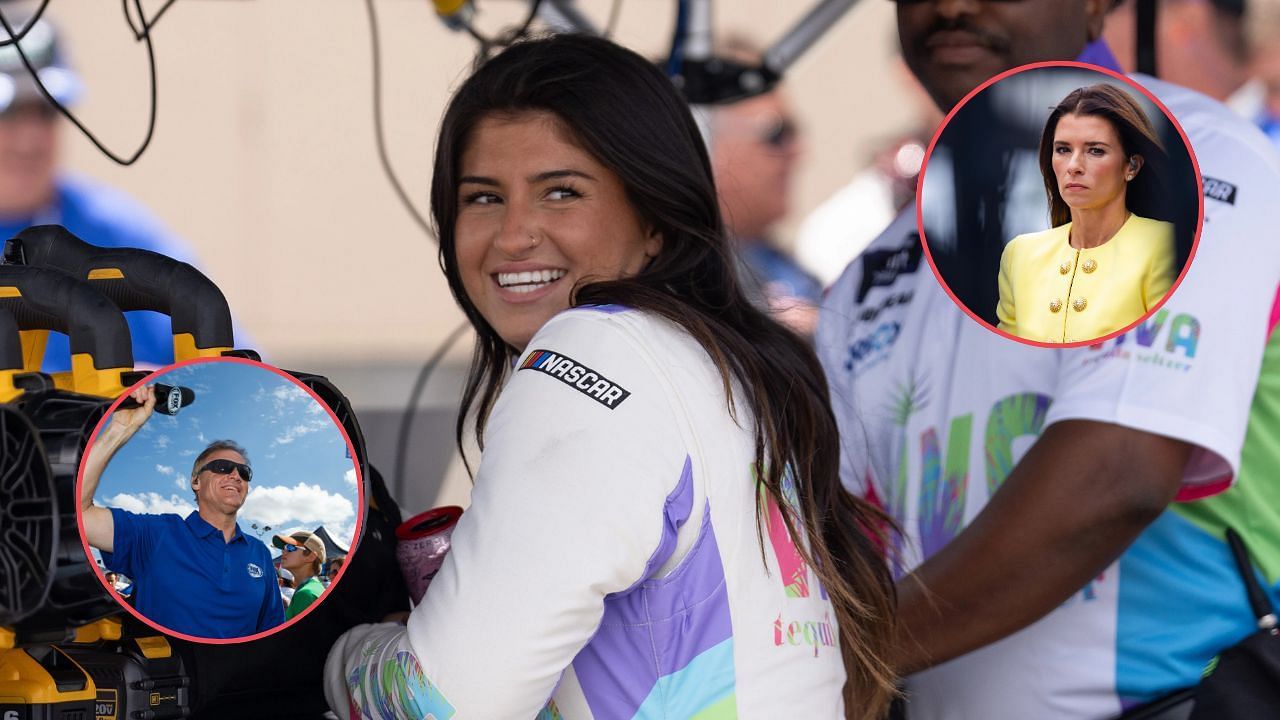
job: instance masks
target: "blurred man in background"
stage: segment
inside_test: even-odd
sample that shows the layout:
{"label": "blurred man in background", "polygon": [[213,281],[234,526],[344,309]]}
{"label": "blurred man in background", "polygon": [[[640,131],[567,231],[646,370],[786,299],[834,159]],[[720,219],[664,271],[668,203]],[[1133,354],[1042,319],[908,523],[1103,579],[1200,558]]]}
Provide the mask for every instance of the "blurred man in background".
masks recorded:
{"label": "blurred man in background", "polygon": [[[772,234],[777,224],[787,215],[795,165],[802,151],[797,125],[783,90],[777,89],[713,109],[711,119],[711,159],[722,212],[730,237],[736,242],[750,296],[761,309],[773,312],[779,321],[805,336],[813,335],[822,289],[818,282],[777,246]],[[719,56],[747,65],[759,65],[761,52],[751,42],[733,37],[719,48]]]}
{"label": "blurred man in background", "polygon": [[[120,191],[59,171],[62,129],[58,111],[40,92],[38,84],[24,65],[15,45],[0,46],[0,242],[31,225],[60,224],[93,246],[145,248],[189,263],[193,256],[184,243],[168,232],[151,213]],[[72,106],[82,94],[82,82],[67,63],[55,27],[42,18],[33,25],[19,44],[47,92],[61,105]],[[127,313],[136,363],[158,367],[174,361],[169,318],[146,310]],[[43,369],[50,372],[70,370],[70,353],[66,335],[50,332]],[[16,33],[27,24],[26,18],[5,16]]]}

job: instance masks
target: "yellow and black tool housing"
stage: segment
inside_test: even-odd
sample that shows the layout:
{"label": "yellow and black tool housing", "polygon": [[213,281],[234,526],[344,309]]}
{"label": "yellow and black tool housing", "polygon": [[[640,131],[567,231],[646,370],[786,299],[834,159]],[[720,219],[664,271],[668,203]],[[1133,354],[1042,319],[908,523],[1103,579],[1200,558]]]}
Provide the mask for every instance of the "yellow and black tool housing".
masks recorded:
{"label": "yellow and black tool housing", "polygon": [[[113,301],[121,311],[148,310],[167,314],[171,320],[175,361],[206,357],[218,357],[233,350],[233,327],[229,307],[220,289],[196,268],[158,253],[140,249],[99,247],[84,241],[61,226],[45,225],[27,228],[5,244],[4,257],[7,263],[58,270],[87,283]],[[42,356],[29,353],[25,357],[27,369],[36,369]],[[44,342],[45,338],[30,338],[29,343]]]}

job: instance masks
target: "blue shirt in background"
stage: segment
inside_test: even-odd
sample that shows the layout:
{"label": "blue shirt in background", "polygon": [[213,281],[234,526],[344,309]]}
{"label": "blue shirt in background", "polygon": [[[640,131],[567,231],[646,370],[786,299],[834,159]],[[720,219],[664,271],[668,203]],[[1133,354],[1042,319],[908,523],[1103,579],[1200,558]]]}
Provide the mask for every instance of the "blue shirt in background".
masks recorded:
{"label": "blue shirt in background", "polygon": [[[185,244],[168,232],[148,210],[121,191],[80,178],[63,176],[57,180],[55,200],[51,205],[28,217],[0,219],[0,244],[31,225],[60,224],[86,242],[97,246],[138,248],[153,251],[194,265],[192,254]],[[161,366],[174,362],[170,319],[165,314],[148,311],[133,311],[125,314],[130,328],[135,362]],[[54,332],[49,334],[42,370],[50,373],[70,370],[69,340],[65,334]]]}
{"label": "blue shirt in background", "polygon": [[775,297],[794,298],[816,306],[822,301],[823,289],[821,284],[788,255],[762,242],[743,243],[738,245],[740,255],[744,264],[753,277],[760,285],[766,295]]}
{"label": "blue shirt in background", "polygon": [[243,534],[238,525],[230,542],[224,541],[223,533],[193,512],[184,519],[175,514],[138,514],[112,507],[114,525],[113,552],[101,554],[106,567],[134,580],[134,607],[145,617],[168,629],[204,638],[229,638],[249,636],[285,622],[284,608],[270,551],[261,541]]}

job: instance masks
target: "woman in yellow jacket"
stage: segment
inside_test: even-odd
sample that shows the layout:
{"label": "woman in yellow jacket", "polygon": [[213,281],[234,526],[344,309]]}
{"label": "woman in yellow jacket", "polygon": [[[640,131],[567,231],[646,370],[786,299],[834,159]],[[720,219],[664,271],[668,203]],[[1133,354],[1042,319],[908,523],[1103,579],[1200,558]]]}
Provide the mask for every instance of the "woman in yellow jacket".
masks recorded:
{"label": "woman in yellow jacket", "polygon": [[1114,85],[1101,84],[1074,90],[1051,113],[1042,136],[1039,157],[1054,226],[1048,231],[1017,236],[1005,246],[1001,260],[997,314],[1001,330],[1027,339],[1051,343],[1090,341],[1121,329],[1139,319],[1163,299],[1176,277],[1173,224],[1140,216],[1133,211],[1159,196],[1165,153],[1150,121],[1132,98]]}

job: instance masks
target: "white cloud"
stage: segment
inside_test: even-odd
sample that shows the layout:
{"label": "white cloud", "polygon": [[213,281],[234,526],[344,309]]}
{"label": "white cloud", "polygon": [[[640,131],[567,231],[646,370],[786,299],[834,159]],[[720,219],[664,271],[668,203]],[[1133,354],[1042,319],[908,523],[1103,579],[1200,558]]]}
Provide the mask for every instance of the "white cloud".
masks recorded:
{"label": "white cloud", "polygon": [[154,446],[158,449],[165,449],[171,444],[171,438],[167,435],[161,435],[154,440]]}
{"label": "white cloud", "polygon": [[290,382],[282,382],[270,390],[261,385],[251,398],[256,402],[270,401],[274,410],[278,414],[284,413],[291,406],[300,408],[307,404],[314,404],[312,398],[300,387]]}
{"label": "white cloud", "polygon": [[354,541],[354,521],[350,524],[340,523],[326,524],[325,529],[333,540],[340,546],[350,551],[352,545]]}
{"label": "white cloud", "polygon": [[286,429],[282,434],[276,437],[273,441],[273,446],[288,444],[292,442],[300,437],[332,427],[330,422],[327,417],[322,417],[294,424]]}
{"label": "white cloud", "polygon": [[156,464],[155,468],[157,472],[163,475],[172,475],[175,471],[174,467],[161,464]]}
{"label": "white cloud", "polygon": [[340,494],[327,492],[321,487],[303,482],[291,487],[283,486],[253,487],[239,514],[248,521],[257,521],[277,527],[292,519],[306,525],[323,524],[327,526],[354,521],[355,509],[350,499]]}
{"label": "white cloud", "polygon": [[352,487],[356,487],[357,474],[354,467],[347,470],[344,474],[344,481]]}
{"label": "white cloud", "polygon": [[167,498],[153,492],[145,493],[131,494],[121,493],[104,500],[104,504],[110,507],[117,507],[130,512],[152,514],[175,513],[184,517],[196,509],[189,501],[172,494]]}

